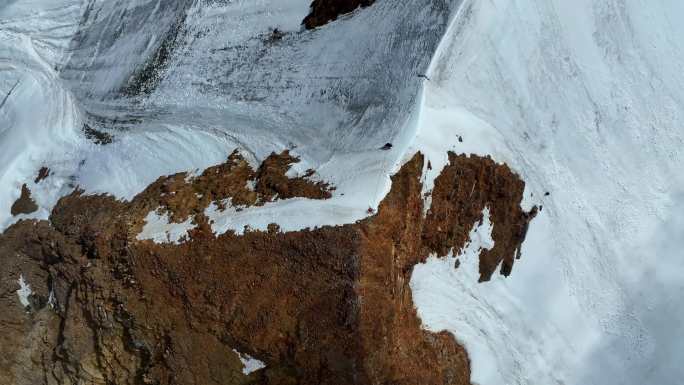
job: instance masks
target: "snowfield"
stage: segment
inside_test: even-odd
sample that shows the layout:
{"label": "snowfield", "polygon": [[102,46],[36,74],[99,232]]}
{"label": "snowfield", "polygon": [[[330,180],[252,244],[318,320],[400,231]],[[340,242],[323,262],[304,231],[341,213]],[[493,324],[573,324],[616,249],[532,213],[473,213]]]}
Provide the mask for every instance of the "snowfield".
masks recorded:
{"label": "snowfield", "polygon": [[[284,231],[353,222],[366,217],[390,189],[390,175],[417,151],[423,152],[434,167],[424,173],[424,191],[429,192],[450,151],[487,155],[512,167],[527,183],[524,206],[543,205],[540,215],[532,222],[522,252],[509,278],[496,276],[488,283],[477,284],[477,248],[488,247],[486,220],[468,246],[441,260],[433,257],[415,268],[411,283],[415,303],[426,330],[449,330],[466,346],[472,358],[473,382],[480,385],[523,384],[676,384],[684,377],[684,338],[684,189],[684,23],[684,3],[678,0],[466,0],[460,1],[384,0],[313,31],[301,31],[300,23],[308,11],[309,0],[220,1],[94,0],[14,0],[0,4],[0,230],[23,217],[47,218],[57,200],[78,185],[89,194],[105,192],[129,200],[161,175],[204,168],[221,162],[237,147],[255,164],[272,152],[290,148],[302,160],[293,172],[310,169],[337,187],[331,200],[292,199],[238,211],[207,209],[214,231],[262,229],[275,219]],[[162,66],[158,81],[145,92],[131,92],[132,76],[171,37],[178,43]],[[192,224],[174,224],[152,212],[140,238],[177,242]],[[26,182],[40,210],[14,218],[9,211]],[[84,124],[113,136],[113,143],[99,146],[84,136]],[[50,166],[51,176],[36,185],[33,181],[40,166]],[[281,40],[271,38],[274,27],[285,33]],[[390,151],[377,150],[389,141],[394,145]]]}
{"label": "snowfield", "polygon": [[[681,217],[684,206],[683,101],[684,26],[675,19],[684,12],[684,4],[678,1],[536,1],[466,1],[453,21],[434,58],[425,91],[416,146],[428,143],[429,159],[443,159],[440,151],[452,145],[460,151],[491,155],[495,160],[507,163],[527,181],[526,204],[544,205],[541,213],[531,224],[521,260],[516,264],[511,277],[471,287],[475,276],[447,270],[447,263],[432,259],[413,276],[412,287],[433,287],[431,292],[417,295],[416,304],[427,328],[451,330],[476,356],[473,363],[473,382],[481,384],[679,384],[684,368],[677,364],[684,354],[684,340],[676,337],[684,324],[684,251],[684,230]],[[454,132],[463,136],[463,143],[445,140]],[[438,297],[444,306],[433,305]]]}

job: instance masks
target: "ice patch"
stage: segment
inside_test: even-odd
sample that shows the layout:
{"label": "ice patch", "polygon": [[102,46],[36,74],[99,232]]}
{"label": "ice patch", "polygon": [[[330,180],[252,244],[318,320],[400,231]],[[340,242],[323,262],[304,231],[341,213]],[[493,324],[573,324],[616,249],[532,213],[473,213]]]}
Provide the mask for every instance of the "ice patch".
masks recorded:
{"label": "ice patch", "polygon": [[30,286],[24,279],[23,275],[20,276],[17,282],[20,286],[20,289],[16,291],[20,302],[24,308],[28,307],[30,305],[29,298],[32,293]]}
{"label": "ice patch", "polygon": [[137,235],[136,239],[141,240],[152,240],[156,243],[172,243],[179,244],[182,239],[188,236],[188,230],[194,229],[197,225],[192,223],[192,217],[181,223],[169,223],[169,213],[159,214],[154,210],[149,212],[145,219],[146,223],[143,227],[142,231]]}
{"label": "ice patch", "polygon": [[56,305],[56,298],[54,292],[54,290],[50,290],[48,297],[48,302],[47,302],[51,309],[55,309]]}
{"label": "ice patch", "polygon": [[238,354],[239,358],[243,365],[243,369],[242,370],[243,374],[248,375],[253,372],[266,367],[265,363],[246,354],[238,352],[237,350],[233,349],[236,354]]}

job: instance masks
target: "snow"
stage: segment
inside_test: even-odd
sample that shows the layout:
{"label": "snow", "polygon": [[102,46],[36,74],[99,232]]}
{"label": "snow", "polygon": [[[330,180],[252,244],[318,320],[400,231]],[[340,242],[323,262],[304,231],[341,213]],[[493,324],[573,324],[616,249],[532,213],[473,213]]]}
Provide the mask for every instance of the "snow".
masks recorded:
{"label": "snow", "polygon": [[[499,287],[493,292],[493,286],[504,284],[505,280],[495,275],[491,284],[486,286],[478,284],[479,274],[479,254],[482,249],[490,249],[495,245],[491,236],[492,227],[488,208],[484,208],[482,224],[475,224],[470,233],[470,242],[455,256],[452,250],[445,258],[429,257],[425,263],[415,266],[410,282],[414,303],[418,310],[418,314],[427,330],[438,332],[445,330],[458,331],[459,342],[464,343],[470,357],[472,374],[471,378],[472,384],[506,384],[506,377],[498,369],[491,357],[497,355],[496,347],[488,343],[490,339],[488,331],[496,328],[497,324],[489,325],[490,320],[482,315],[490,312],[482,298],[482,290],[492,294],[493,299],[500,295],[506,295],[505,287]],[[460,309],[453,314],[444,311],[444,309]],[[500,317],[500,314],[491,314],[492,317]],[[455,266],[458,260],[460,264],[456,270]]]}
{"label": "snow", "polygon": [[13,88],[12,92],[0,110],[0,184],[5,187],[0,190],[0,229],[5,227],[13,221],[9,214],[12,203],[19,197],[21,185],[28,182],[33,197],[40,209],[29,217],[46,218],[51,207],[65,190],[66,180],[55,178],[39,187],[31,183],[45,160],[59,157],[60,161],[54,163],[55,177],[72,171],[76,168],[77,161],[75,153],[78,139],[74,129],[79,124],[80,115],[72,95],[63,87],[54,70],[51,55],[57,54],[41,48],[37,37],[15,31],[10,22],[8,27],[0,29],[0,93],[4,97]]}
{"label": "snow", "polygon": [[233,349],[234,353],[238,354],[240,360],[243,365],[243,369],[242,370],[243,374],[248,375],[255,371],[266,367],[265,363],[246,354],[238,352],[237,350]]}
{"label": "snow", "polygon": [[21,288],[16,291],[18,297],[21,305],[25,308],[31,305],[29,299],[32,293],[30,286],[24,279],[23,275],[21,275],[17,281]]}
{"label": "snow", "polygon": [[[430,271],[431,284],[421,283],[419,295],[438,300],[445,306],[417,305],[426,329],[449,330],[472,351],[474,376],[482,384],[607,384],[677,383],[684,375],[684,368],[676,362],[684,350],[684,341],[676,338],[684,326],[682,253],[684,196],[682,112],[684,108],[684,26],[677,18],[684,13],[684,3],[677,0],[506,0],[472,1],[386,0],[313,31],[301,31],[300,22],[307,12],[310,0],[219,1],[94,0],[19,0],[0,4],[0,98],[17,85],[0,111],[0,230],[21,218],[46,218],[57,200],[78,185],[90,194],[106,192],[129,200],[160,176],[220,164],[237,147],[254,166],[272,152],[294,147],[301,160],[289,175],[313,168],[317,177],[338,187],[329,201],[291,199],[249,208],[207,209],[215,232],[243,231],[245,225],[262,230],[273,221],[284,231],[354,222],[365,217],[389,191],[391,174],[417,151],[423,152],[433,167],[423,175],[425,194],[447,161],[447,151],[485,155],[507,164],[527,183],[523,207],[542,204],[544,209],[531,224],[520,261],[509,278],[475,285],[473,257],[456,271],[448,260],[431,260],[417,270]],[[129,97],[118,92],[183,13],[186,27],[181,46],[172,54],[160,85],[147,97]],[[176,243],[192,224],[170,224],[167,217],[150,213],[143,238]],[[40,209],[34,214],[12,218],[8,212],[26,182]],[[86,140],[81,131],[85,121],[114,136],[114,143],[100,147]],[[39,168],[49,166],[52,174],[39,184],[32,183]],[[279,42],[266,42],[272,27],[287,33]],[[377,150],[388,141],[394,145],[391,151]]]}
{"label": "snow", "polygon": [[193,222],[193,218],[189,217],[186,221],[179,223],[170,222],[169,213],[165,211],[163,214],[159,214],[157,209],[149,212],[145,219],[145,224],[142,230],[135,238],[139,240],[152,240],[156,243],[170,243],[179,244],[184,239],[188,237],[188,231],[197,227]]}
{"label": "snow", "polygon": [[[683,228],[676,212],[682,212],[684,184],[682,148],[683,77],[684,28],[674,19],[684,8],[679,1],[588,1],[496,0],[487,2],[464,2],[434,56],[424,90],[414,149],[425,150],[434,170],[424,177],[429,181],[445,161],[443,150],[490,155],[497,161],[509,164],[527,183],[524,205],[543,204],[543,211],[531,224],[521,258],[508,279],[498,278],[467,289],[468,264],[453,272],[448,262],[431,260],[425,268],[433,281],[427,286],[425,272],[417,276],[422,298],[417,306],[426,329],[451,331],[473,354],[473,377],[481,384],[607,384],[678,383],[684,372],[673,360],[684,352],[684,340],[665,337],[681,330],[684,318],[680,300],[684,273],[680,250]],[[463,143],[453,139],[462,134]],[[442,304],[431,305],[429,298]]]}

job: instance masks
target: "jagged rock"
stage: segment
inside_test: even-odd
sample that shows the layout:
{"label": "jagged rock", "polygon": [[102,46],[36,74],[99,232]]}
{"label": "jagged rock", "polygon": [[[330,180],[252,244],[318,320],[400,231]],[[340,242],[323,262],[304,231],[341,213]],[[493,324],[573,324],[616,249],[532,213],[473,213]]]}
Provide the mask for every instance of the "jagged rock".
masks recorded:
{"label": "jagged rock", "polygon": [[[330,193],[326,184],[284,176],[293,159],[287,152],[270,156],[256,172],[235,152],[225,164],[214,166],[195,178],[182,173],[159,179],[128,203],[105,196],[87,196],[77,192],[59,201],[48,221],[20,221],[0,236],[0,262],[8,268],[0,273],[0,335],[0,382],[10,384],[293,384],[469,384],[469,367],[467,354],[451,334],[424,331],[413,304],[409,284],[413,268],[431,254],[464,247],[470,227],[481,219],[483,206],[489,206],[497,248],[481,254],[481,273],[486,279],[503,260],[502,273],[507,274],[524,236],[524,229],[535,212],[526,213],[519,207],[524,183],[506,166],[481,157],[450,154],[450,163],[436,180],[430,210],[424,215],[421,179],[424,159],[419,153],[392,177],[392,187],[374,215],[354,224],[281,232],[274,223],[268,230],[214,235],[201,209],[213,199],[232,199],[254,205],[275,195],[325,199]],[[189,240],[179,244],[135,240],[144,216],[153,207],[162,207],[180,220],[193,212],[198,226],[189,231]],[[20,275],[29,284],[39,306],[21,307],[16,292]],[[266,367],[250,372],[243,372],[242,353],[262,361]],[[245,187],[248,180],[256,181],[254,191]]]}
{"label": "jagged rock", "polygon": [[31,197],[31,192],[27,185],[23,184],[21,188],[21,194],[19,198],[15,201],[11,207],[11,215],[16,216],[22,214],[30,214],[38,210],[38,207],[34,200]]}

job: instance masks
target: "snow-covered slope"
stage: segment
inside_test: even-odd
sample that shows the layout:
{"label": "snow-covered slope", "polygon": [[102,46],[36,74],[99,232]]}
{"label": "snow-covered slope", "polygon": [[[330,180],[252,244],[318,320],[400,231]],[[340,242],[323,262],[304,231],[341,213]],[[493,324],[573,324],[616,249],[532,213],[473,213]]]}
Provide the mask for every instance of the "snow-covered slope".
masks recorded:
{"label": "snow-covered slope", "polygon": [[[281,216],[295,227],[352,222],[366,216],[368,207],[375,207],[388,189],[390,171],[401,158],[411,136],[412,117],[424,73],[447,27],[449,15],[456,6],[423,0],[383,2],[313,31],[301,30],[301,21],[308,12],[309,0],[269,1],[153,1],[141,0],[117,2],[95,0],[87,2],[67,21],[77,26],[72,36],[59,43],[68,48],[54,66],[59,69],[55,84],[75,99],[79,122],[70,127],[72,135],[81,131],[81,121],[114,136],[114,144],[95,147],[79,136],[70,142],[78,159],[67,179],[90,192],[106,192],[129,199],[161,175],[218,164],[235,148],[241,148],[255,163],[272,152],[294,147],[293,153],[303,158],[298,169],[316,168],[319,177],[330,181],[338,188],[327,206],[285,201]],[[131,92],[131,83],[169,38],[177,43],[158,67],[158,82],[141,93]],[[17,197],[19,186],[30,177],[39,162],[53,164],[64,162],[63,157],[32,155],[36,159],[8,183],[6,205]],[[49,29],[50,20],[61,18],[67,0],[62,7],[43,5],[41,28]],[[4,12],[13,23],[21,23],[16,12],[11,4]],[[41,199],[39,193],[35,200],[46,211],[55,199]],[[3,227],[12,221],[6,208],[0,214]],[[378,151],[387,141],[395,144],[393,151]],[[274,28],[285,34],[281,39],[271,39]],[[44,109],[60,105],[45,103]],[[21,31],[11,33],[27,38]],[[12,120],[6,126],[17,126]]]}
{"label": "snow-covered slope", "polygon": [[[36,200],[40,205],[40,210],[31,216],[47,218],[51,206],[55,203],[58,196],[67,192],[68,177],[73,173],[78,164],[77,148],[79,144],[78,129],[81,119],[81,114],[73,95],[62,85],[57,68],[66,55],[69,40],[76,29],[81,2],[70,0],[56,2],[36,0],[10,2],[0,7],[0,187],[0,229],[4,229],[10,220],[10,206],[19,196],[20,186],[36,177],[36,171],[49,159],[54,160],[51,164],[55,177],[38,188],[31,185]],[[42,9],[50,17],[46,17],[35,9]]]}
{"label": "snow-covered slope", "polygon": [[[314,168],[318,177],[338,186],[332,199],[325,201],[293,200],[251,209],[237,217],[216,217],[216,226],[261,228],[276,216],[284,229],[353,222],[377,205],[387,191],[391,171],[418,150],[426,153],[434,168],[426,171],[426,192],[446,161],[446,150],[487,154],[515,169],[527,183],[526,204],[544,205],[540,214],[533,222],[512,276],[479,285],[470,248],[458,269],[434,258],[416,268],[412,282],[415,300],[426,329],[451,331],[467,346],[473,358],[473,381],[482,384],[615,384],[676,383],[684,374],[678,360],[684,350],[679,334],[684,323],[681,297],[684,292],[683,242],[684,174],[682,115],[684,100],[684,28],[677,18],[684,13],[684,3],[674,0],[466,0],[462,1],[384,0],[313,31],[302,31],[300,23],[308,11],[309,0],[220,1],[96,0],[15,0],[0,4],[0,103],[0,194],[0,230],[17,220],[8,213],[23,183],[28,183],[41,210],[31,216],[45,218],[58,198],[78,184],[89,192],[107,192],[127,200],[161,175],[202,168],[221,162],[236,147],[256,162],[272,152],[290,148],[303,159],[294,172]],[[130,84],[170,39],[178,44],[160,63],[156,80],[138,91]],[[115,137],[113,144],[95,145],[82,134],[84,122]],[[32,182],[39,167],[50,166],[53,175],[38,185]],[[392,151],[377,151],[386,141],[394,144]],[[285,34],[273,39],[274,27]]]}
{"label": "snow-covered slope", "polygon": [[[510,278],[474,286],[477,274],[450,273],[448,266],[434,260],[416,269],[413,285],[419,311],[428,328],[452,330],[474,354],[473,381],[482,384],[674,384],[682,380],[684,369],[676,363],[684,353],[684,342],[678,337],[684,323],[683,294],[684,282],[682,210],[684,203],[683,107],[684,27],[677,21],[684,9],[681,1],[516,1],[468,1],[454,20],[437,53],[426,88],[416,146],[430,149],[434,160],[449,145],[461,151],[489,154],[517,170],[528,184],[528,202],[544,206],[532,225],[523,249],[523,257]],[[463,144],[452,139],[455,134],[463,135]]]}

